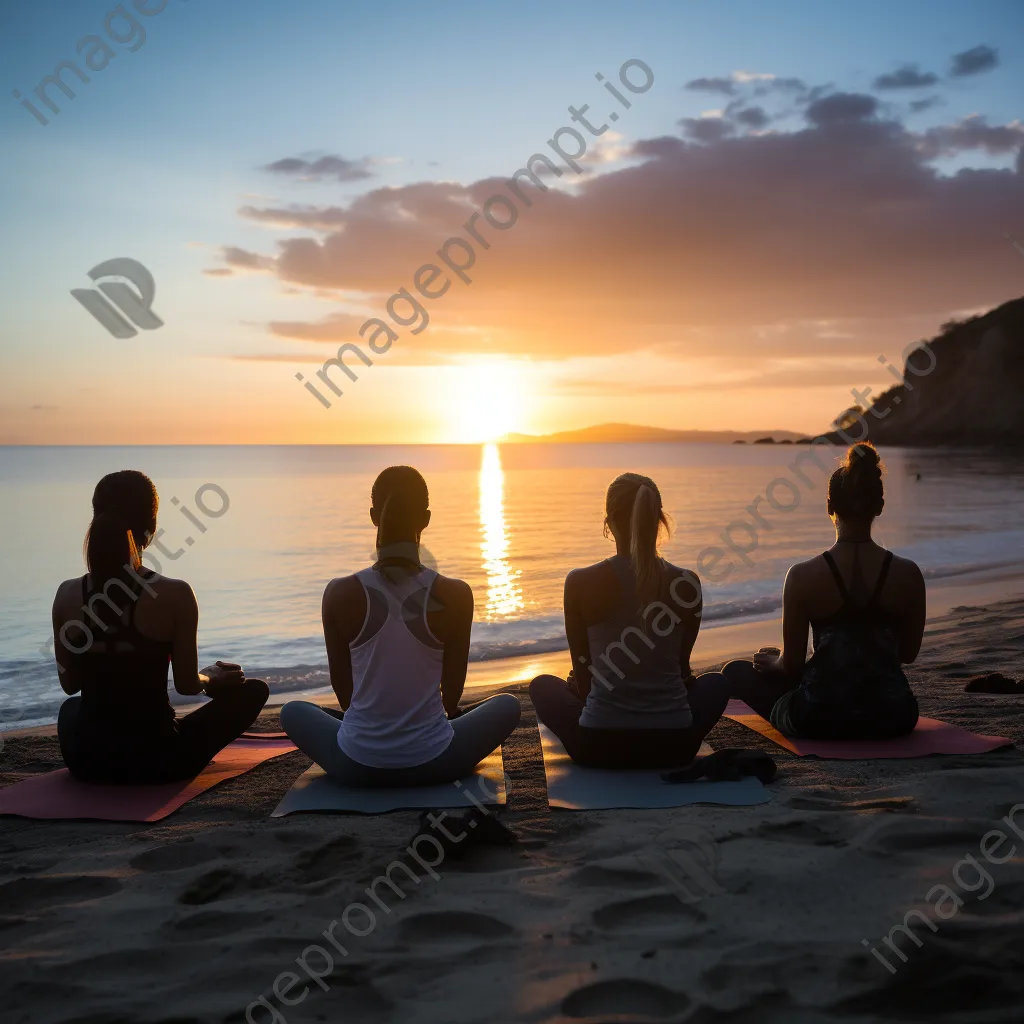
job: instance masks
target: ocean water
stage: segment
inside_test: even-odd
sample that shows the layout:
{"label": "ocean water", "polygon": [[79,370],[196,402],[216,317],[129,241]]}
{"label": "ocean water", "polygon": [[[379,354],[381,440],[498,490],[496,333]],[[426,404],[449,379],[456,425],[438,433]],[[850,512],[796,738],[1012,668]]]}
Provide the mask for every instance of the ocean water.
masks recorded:
{"label": "ocean water", "polygon": [[[698,552],[714,545],[724,552],[714,569],[718,582],[705,578],[705,625],[778,613],[782,579],[790,563],[828,547],[834,536],[823,506],[827,476],[841,452],[827,450],[795,471],[790,467],[806,446],[650,444],[612,445],[0,448],[2,575],[0,579],[0,708],[8,723],[52,721],[62,698],[53,662],[49,610],[58,582],[83,573],[82,545],[94,482],[107,471],[137,467],[152,476],[161,496],[162,551],[151,550],[163,573],[189,580],[200,602],[200,664],[221,658],[242,662],[249,675],[268,674],[276,691],[323,684],[326,658],[319,622],[321,593],[328,580],[371,563],[374,532],[368,516],[370,485],[380,469],[398,462],[417,466],[427,478],[433,519],[423,538],[428,562],[471,583],[477,603],[471,657],[481,659],[562,649],[561,588],[567,570],[611,555],[614,545],[602,536],[603,500],[608,481],[625,469],[646,473],[656,479],[675,526],[663,554],[678,563],[695,567]],[[888,547],[916,559],[929,579],[1024,563],[1024,534],[1019,513],[1024,495],[1024,458],[978,450],[886,450],[886,504],[875,535]]]}

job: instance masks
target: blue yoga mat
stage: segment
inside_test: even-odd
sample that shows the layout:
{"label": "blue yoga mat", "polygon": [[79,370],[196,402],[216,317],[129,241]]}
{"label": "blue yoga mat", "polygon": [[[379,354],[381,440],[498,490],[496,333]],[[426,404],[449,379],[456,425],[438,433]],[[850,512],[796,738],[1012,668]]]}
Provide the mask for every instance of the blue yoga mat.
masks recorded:
{"label": "blue yoga mat", "polygon": [[301,812],[321,812],[378,814],[403,809],[468,808],[478,804],[494,806],[505,804],[506,796],[500,749],[479,764],[474,774],[456,782],[421,787],[367,788],[345,786],[329,778],[316,764],[298,778],[270,817],[278,817]]}
{"label": "blue yoga mat", "polygon": [[[736,806],[756,805],[769,801],[770,795],[758,779],[751,777],[736,781],[680,783],[676,784],[663,782],[660,771],[642,770],[610,770],[581,767],[572,762],[558,738],[544,724],[539,724],[549,804],[552,808],[576,810],[632,808],[669,808],[703,803]],[[703,743],[699,756],[714,752],[708,743]]]}

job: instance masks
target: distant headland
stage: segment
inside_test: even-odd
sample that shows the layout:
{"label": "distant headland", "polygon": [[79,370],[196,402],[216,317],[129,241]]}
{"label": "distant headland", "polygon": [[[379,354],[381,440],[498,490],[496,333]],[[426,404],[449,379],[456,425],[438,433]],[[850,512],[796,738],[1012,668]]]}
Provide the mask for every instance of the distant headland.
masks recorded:
{"label": "distant headland", "polygon": [[793,443],[799,440],[809,440],[806,434],[782,430],[736,431],[676,430],[631,424],[607,423],[579,429],[543,435],[512,433],[500,438],[500,443],[508,444],[523,443],[656,443],[660,442],[689,443]]}

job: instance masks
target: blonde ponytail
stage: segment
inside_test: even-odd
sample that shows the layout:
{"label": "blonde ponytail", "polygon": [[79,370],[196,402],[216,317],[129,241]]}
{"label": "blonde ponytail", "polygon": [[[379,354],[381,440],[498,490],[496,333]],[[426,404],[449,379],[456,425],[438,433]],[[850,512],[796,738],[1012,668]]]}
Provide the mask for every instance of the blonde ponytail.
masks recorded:
{"label": "blonde ponytail", "polygon": [[660,498],[651,487],[643,483],[636,491],[630,518],[630,554],[636,582],[636,596],[641,611],[652,601],[656,600],[660,592],[661,576],[661,563],[657,549],[658,535],[662,517]]}
{"label": "blonde ponytail", "polygon": [[662,562],[658,554],[658,541],[661,528],[669,529],[669,522],[663,510],[661,495],[655,483],[648,477],[634,473],[624,473],[611,482],[606,499],[606,534],[611,523],[615,524],[617,537],[628,537],[630,557],[634,574],[638,611],[642,612],[661,593],[662,573]]}

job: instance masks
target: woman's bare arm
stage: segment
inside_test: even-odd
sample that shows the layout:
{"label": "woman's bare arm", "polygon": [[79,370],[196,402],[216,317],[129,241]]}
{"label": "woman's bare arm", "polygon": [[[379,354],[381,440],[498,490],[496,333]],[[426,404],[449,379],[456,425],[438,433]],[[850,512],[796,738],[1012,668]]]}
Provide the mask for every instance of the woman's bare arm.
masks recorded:
{"label": "woman's bare arm", "polygon": [[[444,644],[440,689],[445,712],[450,717],[457,711],[464,689],[467,673],[474,605],[472,588],[462,580],[446,578],[442,580],[436,580],[431,593],[431,599],[443,602],[443,616],[445,624],[445,635],[440,638]],[[439,583],[442,593],[434,595]]]}
{"label": "woman's bare arm", "polygon": [[590,651],[587,629],[578,595],[578,587],[583,581],[581,574],[586,570],[573,570],[567,575],[564,586],[563,601],[564,627],[569,647],[571,663],[571,673],[570,686],[581,700],[585,700],[590,691],[592,682],[589,659]]}
{"label": "woman's bare arm", "polygon": [[359,595],[363,595],[362,585],[352,577],[331,580],[325,589],[322,602],[322,619],[329,666],[330,681],[341,709],[346,711],[351,703],[353,686],[351,658],[349,644],[358,634],[358,627],[353,634],[352,629],[355,618],[351,606],[356,596],[352,583],[359,587]]}
{"label": "woman's bare arm", "polygon": [[[680,619],[676,628],[680,631],[680,666],[688,666],[701,624],[703,605],[701,582],[697,574],[687,569],[674,579],[670,586],[670,600],[666,606]],[[654,614],[650,620],[657,623],[660,617]]]}
{"label": "woman's bare arm", "polygon": [[182,581],[174,581],[175,586],[170,586],[171,581],[165,581],[158,599],[171,600],[173,610],[173,634],[171,660],[175,690],[182,695],[199,695],[206,680],[200,677],[198,669],[197,637],[198,625],[198,604],[190,586]]}
{"label": "woman's bare arm", "polygon": [[783,588],[783,650],[779,658],[779,666],[786,675],[792,679],[799,679],[806,661],[809,620],[801,591],[799,566],[794,566],[788,571]]}
{"label": "woman's bare arm", "polygon": [[904,612],[901,622],[899,645],[901,662],[908,664],[914,662],[920,651],[926,619],[926,589],[923,575],[916,563],[907,562],[908,572],[903,588],[906,595],[904,603]]}
{"label": "woman's bare arm", "polygon": [[70,652],[65,646],[61,636],[61,631],[67,620],[63,609],[64,601],[60,588],[55,596],[51,614],[52,627],[53,631],[54,655],[58,671],[59,682],[64,692],[69,695],[75,694],[81,689],[81,684],[77,677],[75,662]]}

